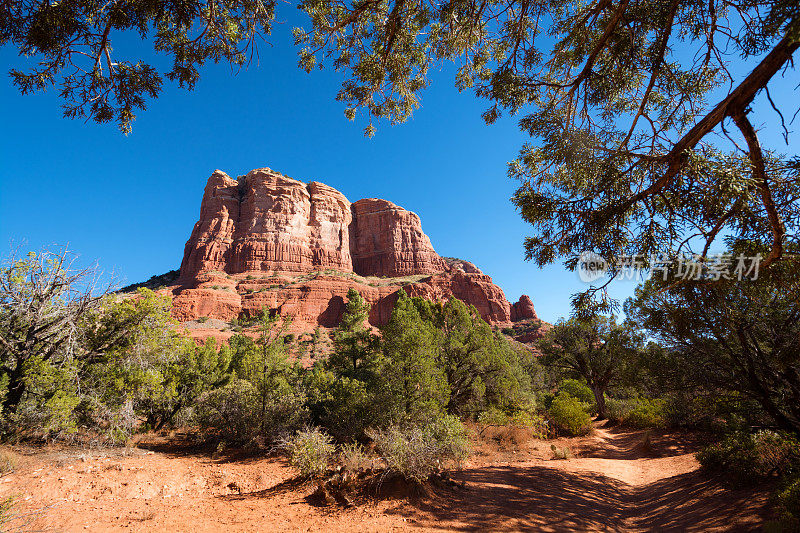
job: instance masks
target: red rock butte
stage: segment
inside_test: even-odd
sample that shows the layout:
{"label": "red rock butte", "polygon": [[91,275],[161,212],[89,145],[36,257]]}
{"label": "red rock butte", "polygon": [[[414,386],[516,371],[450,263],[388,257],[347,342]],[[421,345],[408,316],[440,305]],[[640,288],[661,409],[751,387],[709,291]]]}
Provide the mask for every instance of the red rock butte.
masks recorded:
{"label": "red rock butte", "polygon": [[263,167],[235,180],[219,169],[209,177],[201,203],[200,216],[186,245],[178,282],[173,291],[173,314],[181,323],[208,317],[227,321],[265,309],[293,319],[293,331],[309,331],[318,326],[336,327],[343,311],[348,290],[354,287],[372,306],[369,322],[377,326],[387,322],[399,290],[435,301],[456,297],[474,306],[487,322],[500,327],[510,326],[512,322],[537,318],[531,299],[525,296],[511,306],[500,287],[470,262],[440,257],[422,230],[420,217],[386,200],[370,198],[351,203],[341,192],[319,182],[304,183]]}

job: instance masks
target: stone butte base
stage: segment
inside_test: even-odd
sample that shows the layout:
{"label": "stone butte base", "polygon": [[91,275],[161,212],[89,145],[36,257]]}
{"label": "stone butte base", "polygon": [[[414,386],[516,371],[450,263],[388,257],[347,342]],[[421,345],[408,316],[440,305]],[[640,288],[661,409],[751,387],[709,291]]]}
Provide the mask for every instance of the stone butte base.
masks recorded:
{"label": "stone butte base", "polygon": [[440,257],[422,230],[419,216],[382,199],[365,199],[352,203],[340,192],[319,182],[304,183],[263,167],[235,180],[218,170],[211,175],[205,188],[199,217],[186,246],[177,283],[162,291],[173,296],[173,316],[180,322],[228,321],[265,310],[292,318],[291,332],[304,332],[337,326],[345,307],[347,291],[354,287],[372,307],[368,322],[376,327],[387,322],[399,291],[439,302],[455,297],[475,307],[484,320],[497,327],[510,327],[514,322],[538,320],[531,299],[524,295],[513,306],[493,280],[468,261]]}

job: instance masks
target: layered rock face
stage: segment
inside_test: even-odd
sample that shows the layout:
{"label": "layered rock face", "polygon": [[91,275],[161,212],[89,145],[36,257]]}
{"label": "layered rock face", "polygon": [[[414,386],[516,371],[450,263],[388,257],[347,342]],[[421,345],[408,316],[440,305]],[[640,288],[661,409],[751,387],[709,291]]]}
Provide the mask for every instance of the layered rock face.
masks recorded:
{"label": "layered rock face", "polygon": [[240,214],[239,183],[220,171],[215,171],[208,180],[201,204],[200,220],[195,224],[191,235],[185,246],[184,255],[180,270],[182,279],[191,280],[202,270],[226,270],[230,257],[229,253],[233,240]]}
{"label": "layered rock face", "polygon": [[351,228],[351,246],[353,261],[353,270],[363,276],[374,276],[397,277],[419,274],[430,274],[447,270],[443,260],[436,254],[428,237],[422,232],[420,218],[414,213],[401,208],[386,200],[370,198],[360,200],[352,204],[353,222]]}
{"label": "layered rock face", "polygon": [[325,268],[352,270],[349,237],[351,219],[350,202],[338,191],[321,183],[313,182],[308,185],[267,169],[256,169],[237,181],[218,170],[210,176],[201,205],[201,215],[187,243],[181,268],[181,280],[188,283],[204,272],[219,271],[229,273],[276,270],[302,272]]}
{"label": "layered rock face", "polygon": [[443,259],[435,251],[417,215],[385,200],[369,198],[351,204],[341,192],[319,182],[304,183],[263,167],[235,180],[218,170],[211,175],[204,191],[199,218],[185,247],[178,286],[173,289],[173,316],[183,322],[205,317],[227,320],[266,309],[292,318],[294,331],[310,330],[317,326],[336,327],[343,311],[348,290],[354,286],[372,306],[369,322],[378,326],[388,320],[399,290],[436,301],[456,297],[474,306],[485,320],[497,326],[507,326],[514,320],[536,317],[532,302],[526,295],[512,307],[499,287],[470,262],[451,258]]}

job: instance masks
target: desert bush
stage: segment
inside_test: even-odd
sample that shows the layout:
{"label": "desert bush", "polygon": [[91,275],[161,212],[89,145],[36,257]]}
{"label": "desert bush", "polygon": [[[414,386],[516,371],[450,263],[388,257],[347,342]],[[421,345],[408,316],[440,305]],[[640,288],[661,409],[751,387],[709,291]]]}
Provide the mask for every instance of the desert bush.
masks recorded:
{"label": "desert bush", "polygon": [[296,432],[293,436],[284,438],[279,445],[288,453],[290,464],[299,470],[303,476],[316,476],[325,472],[335,451],[335,446],[331,437],[318,427],[307,427]]}
{"label": "desert bush", "polygon": [[276,440],[289,433],[298,429],[306,421],[305,396],[290,389],[268,395],[260,394],[256,386],[246,380],[234,378],[226,385],[201,396],[195,409],[197,422],[205,434],[213,434],[231,443],[250,444],[259,439],[264,443]]}
{"label": "desert bush", "polygon": [[10,496],[0,500],[0,531],[7,531],[6,527],[13,519],[12,511],[14,504],[14,498]]}
{"label": "desert bush", "polygon": [[606,402],[606,410],[608,419],[614,422],[636,428],[645,428],[662,427],[667,424],[667,402],[662,399],[632,398],[633,399],[617,399],[609,398]]}
{"label": "desert bush", "polygon": [[593,392],[585,382],[575,379],[564,379],[558,386],[558,392],[566,393],[589,405],[593,410],[595,402],[595,398]]}
{"label": "desert bush", "polygon": [[555,396],[548,412],[551,420],[563,433],[574,436],[579,435],[583,435],[589,432],[591,428],[591,418],[587,410],[587,405],[571,395],[562,392]]}
{"label": "desert bush", "polygon": [[559,447],[554,444],[551,444],[551,458],[554,460],[568,460],[574,457],[574,455],[569,447]]}
{"label": "desert bush", "polygon": [[454,464],[460,464],[468,455],[470,450],[469,441],[466,430],[458,418],[450,415],[443,415],[424,425],[412,426],[402,426],[393,424],[384,429],[368,431],[368,436],[373,439],[376,449],[383,458],[390,470],[398,473],[408,480],[421,483],[434,474]]}
{"label": "desert bush", "polygon": [[664,426],[666,422],[665,413],[665,401],[660,399],[651,399],[641,398],[635,401],[634,407],[623,421],[624,424],[638,428],[648,428]]}
{"label": "desert bush", "polygon": [[609,421],[615,423],[621,423],[633,409],[632,401],[628,399],[608,398],[606,400],[606,414]]}
{"label": "desert bush", "polygon": [[7,450],[0,450],[0,476],[10,473],[14,471],[18,465],[19,461],[19,457],[11,451]]}
{"label": "desert bush", "polygon": [[349,471],[359,471],[373,468],[375,465],[375,457],[370,454],[358,443],[348,443],[341,446],[339,450],[339,458],[340,462],[345,469]]}
{"label": "desert bush", "polygon": [[317,424],[322,426],[340,441],[350,441],[364,438],[364,432],[367,427],[380,427],[386,424],[391,413],[390,408],[385,405],[383,396],[376,391],[376,383],[366,383],[360,380],[339,376],[318,366],[304,375],[304,386],[312,419]]}
{"label": "desert bush", "polygon": [[257,392],[251,383],[245,380],[233,378],[226,386],[203,395],[199,400],[195,410],[197,421],[203,433],[208,434],[215,433],[225,441],[244,443],[252,441],[255,437],[259,427],[257,410],[254,408],[257,401]]}
{"label": "desert bush", "polygon": [[[546,420],[541,415],[527,411],[517,411],[509,415],[495,408],[491,408],[480,413],[477,420],[479,424],[486,425],[509,426],[509,436],[514,443],[519,445],[523,443],[520,438],[523,434],[527,433],[526,441],[532,438],[543,439],[547,437],[548,431],[548,425]],[[521,433],[512,430],[519,429],[526,430]]]}
{"label": "desert bush", "polygon": [[484,425],[504,425],[508,423],[509,417],[507,414],[496,408],[492,407],[478,414],[477,423]]}
{"label": "desert bush", "polygon": [[795,475],[784,482],[783,486],[774,494],[774,501],[778,517],[777,521],[770,524],[772,530],[784,532],[796,531],[800,531],[800,475]]}
{"label": "desert bush", "polygon": [[753,483],[768,477],[790,471],[800,461],[800,444],[795,438],[769,430],[763,430],[753,433],[735,432],[716,444],[709,446],[697,453],[697,457],[703,467],[713,471],[725,472],[735,484],[744,484]]}

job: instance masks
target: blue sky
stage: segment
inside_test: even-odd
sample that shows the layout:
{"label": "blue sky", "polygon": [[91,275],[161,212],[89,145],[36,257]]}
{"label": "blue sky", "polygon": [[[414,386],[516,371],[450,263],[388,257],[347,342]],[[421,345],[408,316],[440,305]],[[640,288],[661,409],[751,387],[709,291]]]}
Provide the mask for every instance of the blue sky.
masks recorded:
{"label": "blue sky", "polygon": [[[365,197],[382,197],[417,213],[438,254],[471,260],[498,283],[512,302],[524,293],[530,295],[541,318],[552,321],[569,314],[569,295],[586,287],[559,263],[541,270],[524,260],[522,242],[528,230],[509,200],[517,185],[506,176],[506,166],[526,139],[509,118],[487,127],[479,117],[486,105],[469,93],[455,90],[451,69],[431,73],[434,83],[423,95],[422,107],[406,125],[380,124],[374,139],[363,137],[364,120],[348,121],[335,97],[342,77],[329,69],[309,75],[296,68],[296,55],[289,36],[290,23],[275,28],[270,45],[260,47],[260,62],[233,76],[226,65],[207,65],[195,90],[189,93],[169,83],[134,123],[132,135],[124,136],[113,126],[63,119],[56,91],[22,97],[5,76],[0,86],[0,245],[4,256],[13,243],[31,249],[66,243],[86,261],[96,261],[127,283],[141,281],[179,266],[184,245],[198,216],[203,187],[212,170],[220,169],[234,176],[265,165],[303,181],[319,180],[340,190],[352,201]],[[118,51],[159,63],[137,40],[115,42]],[[0,65],[19,64],[13,48],[0,48]],[[611,293],[622,298],[633,292],[634,282],[618,282]]]}

